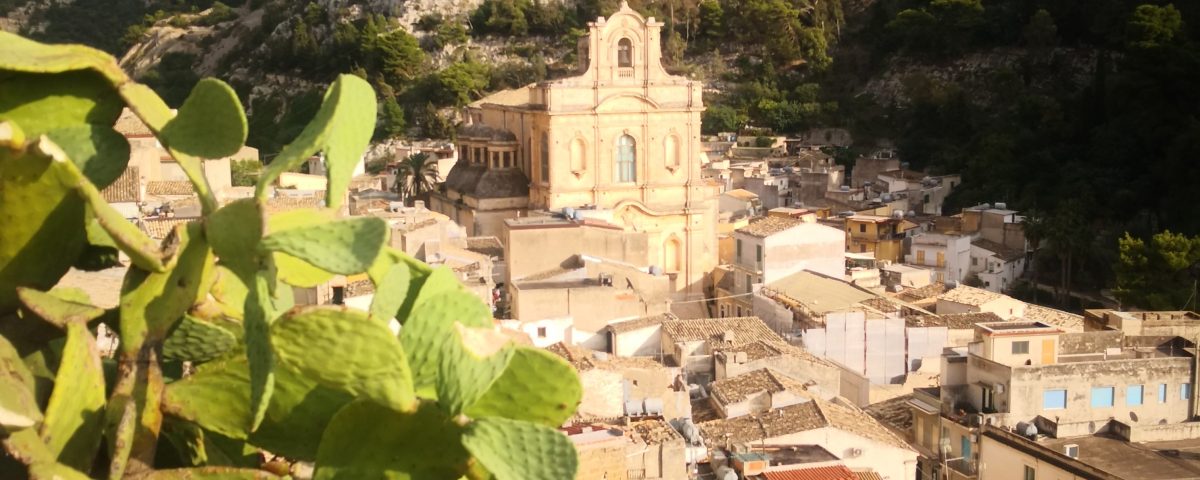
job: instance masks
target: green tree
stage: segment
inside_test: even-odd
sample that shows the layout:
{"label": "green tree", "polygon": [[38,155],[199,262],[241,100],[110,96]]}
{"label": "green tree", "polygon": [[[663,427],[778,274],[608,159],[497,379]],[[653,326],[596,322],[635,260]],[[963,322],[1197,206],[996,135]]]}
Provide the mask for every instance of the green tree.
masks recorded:
{"label": "green tree", "polygon": [[414,82],[425,70],[426,55],[415,38],[402,29],[398,29],[382,34],[375,38],[371,50],[376,60],[379,71],[390,85],[395,88],[400,89]]}
{"label": "green tree", "polygon": [[406,132],[407,124],[404,111],[397,101],[394,97],[387,97],[383,100],[380,112],[380,118],[375,137],[377,139],[391,138],[403,135]]}
{"label": "green tree", "polygon": [[230,164],[231,182],[233,186],[246,187],[255,186],[261,171],[262,163],[252,159],[245,159],[243,160],[232,160]]}
{"label": "green tree", "polygon": [[1126,41],[1129,46],[1136,48],[1151,48],[1163,46],[1170,44],[1180,35],[1183,27],[1183,22],[1181,14],[1171,3],[1165,6],[1147,5],[1139,5],[1134,11],[1126,27]]}
{"label": "green tree", "polygon": [[455,127],[451,121],[439,113],[438,109],[431,102],[427,102],[425,106],[419,113],[418,119],[424,136],[436,139],[453,139],[455,132]]}
{"label": "green tree", "polygon": [[437,182],[441,180],[438,173],[436,159],[432,159],[427,153],[419,152],[410,155],[398,162],[396,178],[392,191],[400,194],[407,205],[412,206],[415,200],[425,199],[426,194],[434,189]]}
{"label": "green tree", "polygon": [[1044,49],[1054,47],[1058,43],[1057,28],[1054,19],[1048,11],[1044,9],[1039,9],[1030,19],[1029,23],[1025,26],[1022,37],[1023,42],[1027,47]]}
{"label": "green tree", "polygon": [[434,83],[436,90],[436,96],[442,104],[460,106],[465,105],[485,92],[490,82],[490,68],[485,64],[472,61],[464,61],[455,63],[435,74]]}
{"label": "green tree", "polygon": [[1117,282],[1114,291],[1124,306],[1155,310],[1174,310],[1196,308],[1196,283],[1200,268],[1200,237],[1188,237],[1181,234],[1164,231],[1152,236],[1149,242],[1126,233],[1118,242],[1119,260],[1115,269]]}
{"label": "green tree", "polygon": [[724,38],[725,32],[724,23],[726,22],[724,17],[725,13],[720,1],[716,0],[704,0],[699,3],[699,27],[698,36],[702,39],[710,42],[714,42]]}
{"label": "green tree", "polygon": [[729,105],[714,105],[708,106],[702,117],[702,131],[707,134],[715,134],[721,132],[738,132],[745,124],[747,119],[734,108]]}

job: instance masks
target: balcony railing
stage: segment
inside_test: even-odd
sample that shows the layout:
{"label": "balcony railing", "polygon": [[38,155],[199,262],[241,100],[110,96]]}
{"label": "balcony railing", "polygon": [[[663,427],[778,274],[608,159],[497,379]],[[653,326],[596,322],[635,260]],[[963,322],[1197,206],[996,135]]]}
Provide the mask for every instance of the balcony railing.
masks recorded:
{"label": "balcony railing", "polygon": [[945,462],[950,471],[950,478],[955,479],[972,479],[977,477],[978,473],[976,460],[971,459],[959,458]]}

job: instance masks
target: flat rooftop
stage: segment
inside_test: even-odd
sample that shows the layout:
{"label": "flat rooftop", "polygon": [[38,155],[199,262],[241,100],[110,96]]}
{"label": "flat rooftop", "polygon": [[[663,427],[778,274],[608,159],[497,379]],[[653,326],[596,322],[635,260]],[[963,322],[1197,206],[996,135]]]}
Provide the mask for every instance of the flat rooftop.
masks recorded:
{"label": "flat rooftop", "polygon": [[1054,327],[1041,322],[1012,321],[1006,322],[997,322],[977,323],[976,327],[995,334],[1009,334],[1024,333],[1037,334],[1060,333],[1062,332]]}
{"label": "flat rooftop", "polygon": [[1065,445],[1072,444],[1080,446],[1078,460],[1091,466],[1127,480],[1176,479],[1189,479],[1200,478],[1200,439],[1181,440],[1143,443],[1130,443],[1118,438],[1102,435],[1056,439],[1048,438],[1037,442],[1056,452],[1062,452]]}

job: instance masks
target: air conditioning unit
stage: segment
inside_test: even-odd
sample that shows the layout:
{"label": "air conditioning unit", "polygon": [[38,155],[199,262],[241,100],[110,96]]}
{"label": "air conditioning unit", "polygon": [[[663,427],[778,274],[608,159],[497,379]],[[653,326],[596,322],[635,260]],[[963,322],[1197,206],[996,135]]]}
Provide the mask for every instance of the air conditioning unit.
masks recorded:
{"label": "air conditioning unit", "polygon": [[1005,384],[1001,383],[998,383],[993,386],[993,390],[998,394],[1004,394],[1005,390]]}
{"label": "air conditioning unit", "polygon": [[1069,457],[1077,459],[1079,454],[1079,446],[1076,444],[1065,444],[1064,447],[1064,454]]}

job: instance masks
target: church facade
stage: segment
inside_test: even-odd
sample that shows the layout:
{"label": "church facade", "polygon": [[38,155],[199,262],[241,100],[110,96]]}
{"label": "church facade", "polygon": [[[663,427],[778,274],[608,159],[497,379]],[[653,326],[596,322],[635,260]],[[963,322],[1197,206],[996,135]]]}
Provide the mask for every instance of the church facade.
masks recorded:
{"label": "church facade", "polygon": [[608,18],[589,23],[590,34],[579,41],[580,75],[496,93],[470,105],[467,111],[468,124],[461,129],[458,142],[460,161],[447,178],[446,187],[431,199],[431,207],[461,221],[473,235],[501,235],[504,220],[543,210],[555,212],[574,211],[574,216],[604,221],[634,233],[646,243],[648,261],[672,277],[676,292],[698,294],[717,261],[716,222],[718,185],[701,177],[703,155],[700,140],[700,123],[703,106],[700,83],[669,74],[661,64],[660,22],[642,16],[622,3],[620,10]]}

